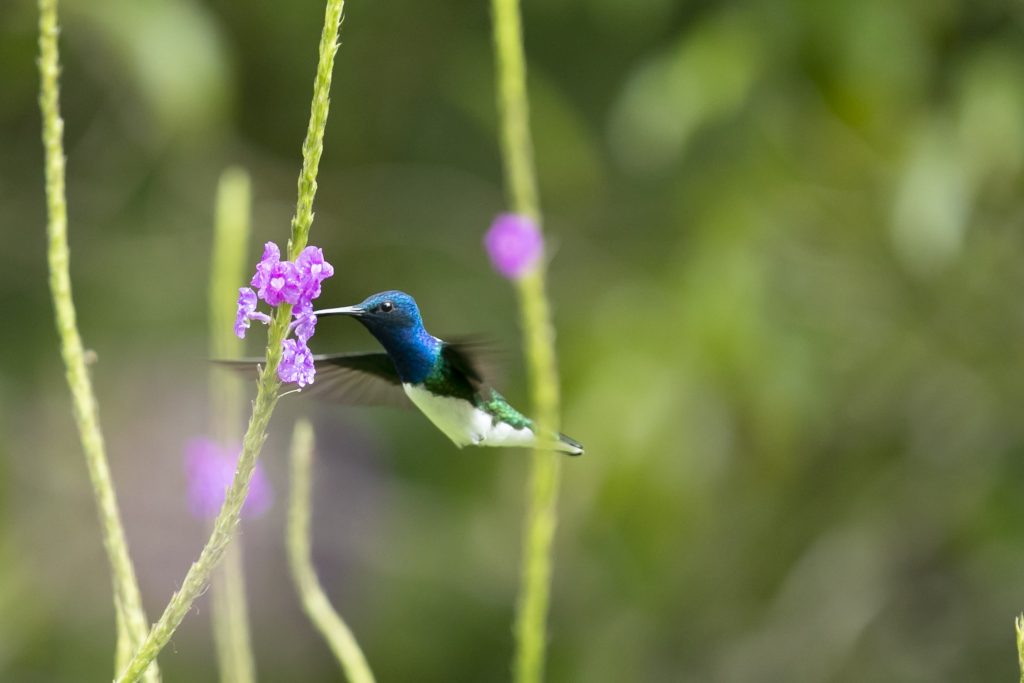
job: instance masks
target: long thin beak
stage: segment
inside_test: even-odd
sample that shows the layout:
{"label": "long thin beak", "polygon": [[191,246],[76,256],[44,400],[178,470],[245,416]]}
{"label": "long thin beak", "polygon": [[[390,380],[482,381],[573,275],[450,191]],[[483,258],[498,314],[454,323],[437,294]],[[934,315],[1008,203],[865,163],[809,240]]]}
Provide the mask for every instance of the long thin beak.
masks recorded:
{"label": "long thin beak", "polygon": [[343,315],[347,315],[355,317],[361,317],[366,311],[358,306],[346,306],[337,308],[324,309],[313,311],[313,315],[320,316]]}

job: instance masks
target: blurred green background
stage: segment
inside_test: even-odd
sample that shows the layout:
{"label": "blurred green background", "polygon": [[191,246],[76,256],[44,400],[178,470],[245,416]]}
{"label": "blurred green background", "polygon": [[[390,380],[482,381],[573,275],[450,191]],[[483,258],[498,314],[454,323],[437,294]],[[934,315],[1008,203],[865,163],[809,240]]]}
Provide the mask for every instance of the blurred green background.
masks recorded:
{"label": "blurred green background", "polygon": [[[710,2],[526,0],[524,16],[537,161],[552,257],[550,279],[564,392],[564,431],[587,444],[587,456],[565,462],[551,620],[550,681],[1007,681],[1017,677],[1012,621],[1024,601],[1024,17],[1018,4],[983,0]],[[254,174],[256,241],[284,241],[292,208],[323,8],[320,1],[68,0],[61,3],[72,271],[83,336],[99,359],[93,371],[128,533],[150,617],[156,617],[202,544],[204,527],[186,512],[183,443],[206,428],[206,289],[215,182],[226,165],[241,164]],[[508,679],[526,460],[522,451],[458,451],[416,413],[314,406],[291,397],[281,402],[263,458],[278,494],[270,514],[243,526],[257,662],[262,681],[337,681],[337,666],[297,606],[282,555],[285,449],[295,414],[313,414],[321,444],[315,495],[315,558],[328,592],[352,625],[381,681],[499,681]],[[413,292],[437,336],[481,331],[508,342],[505,394],[526,403],[513,290],[489,269],[481,234],[504,203],[496,134],[488,2],[347,2],[312,237],[337,268],[320,301],[343,306],[387,287]],[[47,291],[33,3],[7,0],[0,9],[0,287],[5,319],[0,334],[0,680],[22,682],[109,680],[115,631],[106,562],[62,373]],[[167,681],[216,681],[207,598],[202,599],[160,658]],[[373,340],[353,322],[321,323],[314,352],[373,348]]]}

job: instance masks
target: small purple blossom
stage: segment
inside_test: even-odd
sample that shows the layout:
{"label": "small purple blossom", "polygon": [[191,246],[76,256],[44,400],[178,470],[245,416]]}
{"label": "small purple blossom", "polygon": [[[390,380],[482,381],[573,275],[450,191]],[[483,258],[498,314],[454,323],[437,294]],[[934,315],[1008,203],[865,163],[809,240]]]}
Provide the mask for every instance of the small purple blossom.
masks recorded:
{"label": "small purple blossom", "polygon": [[256,271],[250,283],[250,285],[258,290],[263,290],[266,286],[269,279],[271,268],[280,261],[280,251],[276,244],[272,242],[266,242],[263,255],[256,267]]}
{"label": "small purple blossom", "polygon": [[307,246],[296,259],[295,263],[298,273],[298,278],[301,288],[301,300],[308,301],[318,298],[321,292],[321,283],[326,279],[332,276],[334,272],[333,266],[324,260],[323,253],[319,247]]}
{"label": "small purple blossom", "polygon": [[283,343],[281,361],[278,367],[278,376],[284,382],[294,382],[301,388],[314,381],[315,367],[311,352],[305,342],[287,338]]}
{"label": "small purple blossom", "polygon": [[268,315],[256,312],[257,298],[276,308],[283,303],[291,304],[293,319],[289,329],[294,332],[295,338],[282,341],[282,359],[278,368],[278,377],[285,382],[294,382],[303,387],[313,382],[316,373],[311,351],[307,345],[314,333],[317,320],[312,313],[314,307],[312,301],[320,295],[322,282],[333,275],[334,267],[325,260],[321,249],[313,246],[306,247],[293,262],[280,260],[280,250],[274,242],[267,242],[250,283],[256,292],[246,287],[240,290],[235,327],[236,334],[243,338],[250,320],[271,321]]}
{"label": "small purple blossom", "polygon": [[531,218],[518,214],[507,213],[496,216],[484,238],[484,243],[492,264],[497,271],[506,278],[517,279],[521,277],[533,267],[540,258],[543,251],[543,238],[537,225]]}
{"label": "small purple blossom", "polygon": [[[240,443],[233,449],[224,449],[212,439],[205,437],[196,437],[186,444],[185,465],[188,488],[188,501],[190,510],[196,518],[211,520],[215,518],[224,502],[226,491],[233,479],[241,449]],[[263,515],[270,506],[273,497],[269,482],[261,465],[258,461],[250,483],[249,492],[242,510],[244,516],[253,518]]]}
{"label": "small purple blossom", "polygon": [[295,315],[295,319],[291,325],[298,340],[305,345],[314,334],[317,321],[317,317],[310,312],[302,312]]}
{"label": "small purple blossom", "polygon": [[244,338],[251,320],[256,320],[265,324],[270,323],[270,317],[263,313],[256,311],[257,301],[257,295],[251,288],[244,287],[239,289],[238,308],[234,329],[235,334],[240,338]]}
{"label": "small purple blossom", "polygon": [[265,286],[259,290],[258,295],[271,306],[277,306],[283,303],[295,304],[299,302],[302,291],[302,285],[299,280],[297,268],[292,262],[285,261],[272,264],[267,272]]}

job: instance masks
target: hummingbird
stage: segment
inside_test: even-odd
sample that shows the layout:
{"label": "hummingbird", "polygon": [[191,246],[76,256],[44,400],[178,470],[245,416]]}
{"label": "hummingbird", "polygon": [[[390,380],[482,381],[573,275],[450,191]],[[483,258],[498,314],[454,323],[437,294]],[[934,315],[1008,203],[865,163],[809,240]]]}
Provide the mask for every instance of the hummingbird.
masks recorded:
{"label": "hummingbird", "polygon": [[404,403],[405,397],[457,446],[516,447],[541,447],[572,455],[581,455],[585,450],[580,443],[560,433],[539,436],[532,421],[517,410],[485,380],[473,344],[445,341],[431,335],[424,326],[417,303],[409,294],[394,289],[371,295],[359,304],[313,311],[317,317],[346,316],[356,318],[377,340],[385,351],[332,354],[313,356],[318,380],[303,392],[343,403],[395,403],[396,397]]}

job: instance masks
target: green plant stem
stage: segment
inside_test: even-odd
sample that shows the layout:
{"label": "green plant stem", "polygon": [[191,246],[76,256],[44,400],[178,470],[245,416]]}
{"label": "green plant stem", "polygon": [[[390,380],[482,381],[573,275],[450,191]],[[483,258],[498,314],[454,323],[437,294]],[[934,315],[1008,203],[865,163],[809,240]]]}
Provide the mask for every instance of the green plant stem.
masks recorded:
{"label": "green plant stem", "polygon": [[1024,683],[1024,614],[1020,614],[1015,619],[1016,642],[1018,654],[1018,659],[1020,674],[1020,683]]}
{"label": "green plant stem", "polygon": [[[214,523],[214,528],[209,540],[141,647],[118,679],[118,683],[126,683],[137,680],[141,673],[167,643],[195,600],[202,592],[233,536],[260,451],[266,438],[267,427],[278,399],[281,383],[277,377],[282,351],[282,343],[287,333],[291,317],[291,305],[278,306],[269,328],[265,364],[259,375],[256,394],[235,476],[227,492],[224,503]],[[329,91],[344,0],[328,0],[325,13],[325,22],[319,46],[319,57],[309,124],[303,147],[303,164],[299,182],[299,196],[289,242],[289,257],[294,258],[305,247],[313,217],[312,207],[316,189],[316,180],[329,106]]]}
{"label": "green plant stem", "polygon": [[505,175],[509,198],[513,210],[540,222],[540,212],[529,117],[529,102],[526,87],[526,66],[523,46],[520,13],[518,0],[492,0],[492,14],[497,76],[497,101],[501,122],[500,134]]}
{"label": "green plant stem", "polygon": [[[524,531],[520,590],[515,629],[517,646],[514,674],[518,683],[534,683],[544,680],[545,649],[547,644],[546,627],[553,564],[552,551],[557,522],[557,508],[562,457],[549,450],[536,450],[532,453],[528,496],[529,500]],[[519,293],[532,397],[539,433],[557,432],[558,428],[559,401],[557,372],[553,347],[553,332],[541,273],[536,271],[520,280]]]}
{"label": "green plant stem", "polygon": [[[148,629],[137,580],[128,549],[99,422],[98,407],[86,365],[83,345],[77,325],[69,269],[70,253],[67,237],[67,212],[65,188],[66,167],[63,145],[63,121],[60,115],[59,78],[58,12],[56,0],[39,0],[39,37],[41,86],[40,93],[46,180],[49,283],[55,310],[55,318],[73,406],[73,413],[85,455],[88,472],[98,507],[104,543],[111,569],[118,636],[115,659],[116,667],[124,666],[129,652],[142,643]],[[146,675],[149,682],[159,681],[159,673],[155,664]]]}
{"label": "green plant stem", "polygon": [[[212,358],[230,358],[238,355],[241,342],[233,333],[234,303],[226,293],[233,291],[245,276],[245,255],[249,253],[251,201],[251,184],[248,174],[240,169],[229,169],[222,174],[218,185],[208,300],[209,320],[209,350]],[[221,680],[227,683],[253,683],[255,679],[255,665],[250,636],[241,538],[228,547],[212,583],[212,620]],[[244,393],[239,378],[228,373],[211,371],[209,390],[213,432],[221,447],[232,448],[237,442],[244,409]]]}
{"label": "green plant stem", "polygon": [[[546,643],[546,622],[549,604],[552,567],[552,548],[557,522],[557,507],[561,462],[560,457],[547,450],[538,449],[532,453],[519,594],[515,627],[516,647],[513,678],[520,683],[543,681]],[[513,210],[534,219],[540,226],[541,220],[529,120],[529,104],[526,86],[526,68],[518,0],[492,0],[502,149],[508,193]],[[532,398],[538,434],[557,432],[559,425],[559,385],[549,304],[546,294],[544,263],[542,258],[533,270],[517,281],[518,295]]]}
{"label": "green plant stem", "polygon": [[311,473],[313,461],[314,435],[309,420],[301,419],[296,423],[291,446],[291,489],[288,514],[287,545],[290,568],[295,585],[306,613],[326,640],[350,683],[373,683],[374,679],[365,657],[351,631],[331,605],[317,577],[312,562],[311,541]]}

